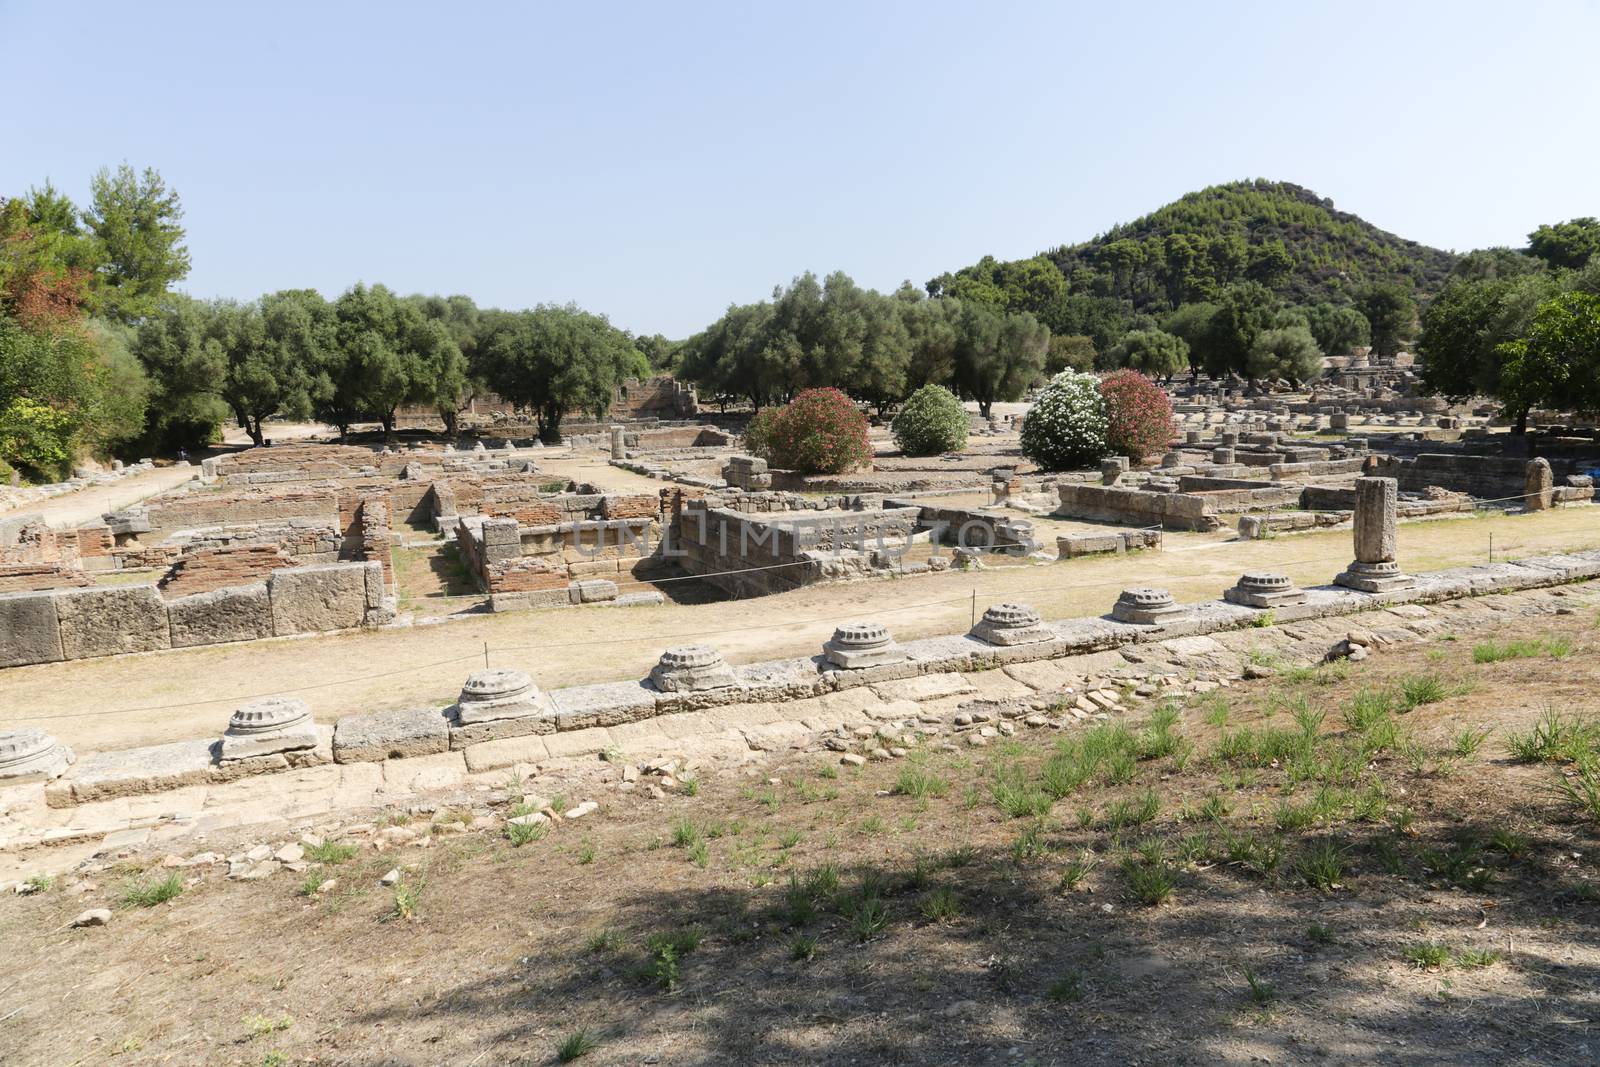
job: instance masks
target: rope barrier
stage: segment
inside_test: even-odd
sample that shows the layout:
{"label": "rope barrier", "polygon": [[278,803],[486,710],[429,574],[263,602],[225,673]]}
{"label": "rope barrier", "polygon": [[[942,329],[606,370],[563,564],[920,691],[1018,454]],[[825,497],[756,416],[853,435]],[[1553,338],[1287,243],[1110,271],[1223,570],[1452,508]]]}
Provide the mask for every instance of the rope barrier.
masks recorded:
{"label": "rope barrier", "polygon": [[[553,649],[594,648],[618,644],[664,640],[664,634],[610,636],[602,640],[587,640],[493,647],[463,655],[391,671],[251,694],[172,703],[93,711],[19,717],[17,721],[44,721],[57,719],[112,716],[203,706],[227,702],[243,702],[268,697],[290,695],[365,681],[374,681],[482,658],[487,654],[518,652],[539,652]],[[874,607],[863,613],[877,616],[973,602],[976,597],[992,602],[1013,594],[996,591],[982,592],[975,588],[959,597],[894,606]],[[1071,589],[1127,588],[1127,578],[1095,582],[1069,581],[1058,585],[1041,583],[1041,588]],[[751,631],[749,626],[741,626],[675,633],[666,640],[720,636]],[[768,625],[765,629],[782,629],[838,622],[837,614],[788,620]],[[1287,568],[1326,563],[1320,556],[1274,562],[1274,567]],[[1201,577],[1197,574],[1174,574],[1172,578]]]}
{"label": "rope barrier", "polygon": [[[603,647],[623,643],[664,640],[662,634],[610,636],[603,640],[589,640],[497,647],[395,670],[239,696],[230,696],[155,705],[17,717],[17,721],[27,722],[77,718],[94,718],[188,708],[223,703],[240,703],[268,697],[290,695],[362,682],[376,681],[487,657],[491,654],[559,649]],[[974,604],[979,596],[990,602],[1007,593],[979,591],[975,585],[969,593],[959,597],[896,606],[874,607],[863,614],[885,615],[957,604]],[[1098,582],[1068,581],[1060,584],[1040,582],[1039,589],[1127,588],[1127,578]],[[747,626],[674,633],[669,640],[720,636],[751,631]],[[767,629],[781,629],[838,622],[836,614],[825,617],[791,619],[767,625]],[[1273,562],[1272,566],[1283,569],[1327,562],[1319,556]],[[736,574],[810,565],[809,561],[740,569],[715,574]],[[634,584],[656,584],[660,582],[699,579],[702,575],[686,575],[652,581],[638,581]],[[982,546],[971,551],[1008,552],[1017,546]],[[1495,498],[1477,503],[1525,500],[1528,493],[1511,497]],[[1131,529],[1137,532],[1164,529],[1159,525]],[[1171,578],[1192,578],[1200,575],[1173,574]],[[1024,569],[1019,566],[1001,570]]]}

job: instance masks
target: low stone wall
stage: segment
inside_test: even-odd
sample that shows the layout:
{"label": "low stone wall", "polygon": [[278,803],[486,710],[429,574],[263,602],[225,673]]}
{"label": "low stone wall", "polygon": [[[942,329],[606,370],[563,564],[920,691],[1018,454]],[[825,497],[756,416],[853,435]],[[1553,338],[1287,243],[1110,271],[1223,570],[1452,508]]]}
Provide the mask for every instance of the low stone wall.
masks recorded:
{"label": "low stone wall", "polygon": [[168,600],[155,585],[98,587],[0,595],[0,668],[348,628],[390,621],[380,563],[344,563],[272,570],[264,583],[207,590]]}
{"label": "low stone wall", "polygon": [[1223,524],[1217,515],[1219,498],[1216,494],[1165,493],[1082,484],[1060,484],[1058,488],[1060,503],[1057,513],[1063,517],[1140,526],[1160,526],[1167,529],[1205,531],[1220,529]]}
{"label": "low stone wall", "polygon": [[1057,537],[1058,559],[1067,559],[1096,554],[1121,554],[1134,550],[1159,547],[1161,543],[1161,530],[1125,530],[1110,533],[1082,534]]}
{"label": "low stone wall", "polygon": [[[1025,665],[1124,650],[1117,664],[1144,662],[1166,654],[1209,663],[1222,646],[1205,636],[1255,628],[1265,616],[1261,610],[1219,600],[1181,606],[1167,618],[1153,624],[1127,623],[1107,616],[1042,623],[1043,635],[1023,644],[992,644],[965,633],[903,642],[903,660],[844,670],[822,654],[729,667],[724,681],[712,688],[664,691],[648,680],[628,680],[571,687],[549,692],[543,707],[524,716],[465,726],[446,708],[428,707],[342,717],[332,728],[321,727],[316,748],[224,762],[217,739],[206,738],[136,749],[86,754],[58,779],[25,787],[38,790],[49,807],[61,808],[333,762],[345,764],[450,757],[464,772],[483,773],[562,755],[603,750],[634,725],[666,714],[716,713],[715,709],[810,700],[849,690],[889,692],[899,697],[967,690],[957,677],[1003,668],[1009,672],[1028,670]],[[1419,605],[1562,585],[1600,578],[1600,549],[1415,575],[1415,586],[1381,594],[1361,593],[1335,585],[1307,588],[1305,602],[1277,605],[1270,614],[1276,625],[1295,624],[1299,641],[1317,620],[1371,612],[1379,616],[1374,632],[1426,615]],[[1329,638],[1310,636],[1303,642],[1327,651]]]}
{"label": "low stone wall", "polygon": [[[1525,491],[1529,460],[1476,455],[1424,453],[1411,459],[1375,454],[1372,458],[1374,476],[1396,478],[1402,491],[1420,493],[1431,487],[1437,487],[1487,500],[1499,500],[1518,496]],[[1552,464],[1555,481],[1560,482],[1571,472],[1563,461],[1558,460]]]}

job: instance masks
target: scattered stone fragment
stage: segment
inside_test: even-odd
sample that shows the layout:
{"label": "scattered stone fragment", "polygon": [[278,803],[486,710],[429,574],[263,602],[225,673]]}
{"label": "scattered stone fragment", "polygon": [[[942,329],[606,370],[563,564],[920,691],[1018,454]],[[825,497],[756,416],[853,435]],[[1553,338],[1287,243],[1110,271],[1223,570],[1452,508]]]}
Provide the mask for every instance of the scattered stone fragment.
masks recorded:
{"label": "scattered stone fragment", "polygon": [[847,766],[858,767],[864,766],[866,762],[866,758],[860,755],[852,753],[846,753],[840,757],[840,763]]}
{"label": "scattered stone fragment", "polygon": [[567,820],[576,820],[592,813],[597,810],[599,806],[597,802],[590,800],[581,803],[575,806],[564,813]]}
{"label": "scattered stone fragment", "polygon": [[390,870],[381,877],[379,881],[380,886],[391,887],[398,883],[400,879],[400,872],[398,868]]}
{"label": "scattered stone fragment", "polygon": [[99,908],[84,911],[73,920],[72,927],[79,928],[105,926],[111,921],[112,913],[109,909]]}

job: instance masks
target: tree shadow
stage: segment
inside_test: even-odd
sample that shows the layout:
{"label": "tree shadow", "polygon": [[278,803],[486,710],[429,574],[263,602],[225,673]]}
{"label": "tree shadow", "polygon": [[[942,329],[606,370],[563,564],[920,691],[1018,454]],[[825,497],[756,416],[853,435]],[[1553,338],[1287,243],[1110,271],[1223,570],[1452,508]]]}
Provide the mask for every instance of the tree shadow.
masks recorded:
{"label": "tree shadow", "polygon": [[[559,1037],[586,1024],[602,1042],[591,1061],[678,1064],[780,1064],[1385,1063],[1405,1065],[1589,1062],[1600,1015],[1600,966],[1558,957],[1544,945],[1512,946],[1491,969],[1422,972],[1404,958],[1404,946],[1434,938],[1456,948],[1494,941],[1460,922],[1432,933],[1401,928],[1393,915],[1427,904],[1527,925],[1560,926],[1563,938],[1596,948],[1600,908],[1573,888],[1558,859],[1573,843],[1554,831],[1522,841],[1518,859],[1495,849],[1495,826],[1468,821],[1445,838],[1405,843],[1396,862],[1389,828],[1359,830],[1336,837],[1353,887],[1320,893],[1294,872],[1291,854],[1268,876],[1226,861],[1194,863],[1178,874],[1175,899],[1163,907],[1143,907],[1130,897],[1116,856],[1105,850],[1087,888],[1065,893],[1056,881],[1063,859],[1079,854],[1085,834],[1060,828],[1037,836],[1045,858],[1026,861],[1007,848],[960,849],[839,870],[833,889],[824,864],[760,889],[660,886],[616,898],[604,927],[540,939],[513,974],[461,985],[426,1007],[383,1005],[357,1020],[381,1028],[424,1020],[482,1032],[483,1063],[550,1063]],[[1471,851],[1472,863],[1453,865],[1451,849]],[[954,913],[930,901],[947,893]],[[1476,889],[1472,870],[1492,871]],[[1161,834],[1177,850],[1181,833]]]}

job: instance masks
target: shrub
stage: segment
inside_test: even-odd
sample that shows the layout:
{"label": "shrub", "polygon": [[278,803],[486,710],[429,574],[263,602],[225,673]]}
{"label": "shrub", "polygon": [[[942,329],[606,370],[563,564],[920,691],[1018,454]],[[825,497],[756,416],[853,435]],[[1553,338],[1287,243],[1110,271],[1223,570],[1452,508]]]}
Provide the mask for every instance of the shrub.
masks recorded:
{"label": "shrub", "polygon": [[1172,440],[1175,429],[1171,402],[1166,392],[1151,379],[1134,370],[1120,370],[1102,378],[1099,388],[1105,403],[1107,425],[1105,442],[1113,452],[1129,457],[1135,464],[1154,453],[1165,450]]}
{"label": "shrub", "polygon": [[1027,457],[1048,470],[1066,470],[1095,462],[1107,453],[1106,435],[1107,429],[1106,406],[1094,375],[1065,370],[1053,378],[1042,391],[1024,420],[1021,435],[1022,450]]}
{"label": "shrub", "polygon": [[969,419],[963,405],[950,391],[939,385],[929,384],[921,387],[909,398],[893,422],[892,428],[895,440],[902,452],[913,456],[931,455],[960,450],[966,445]]}
{"label": "shrub", "polygon": [[776,467],[805,473],[841,473],[869,464],[872,455],[866,416],[837,388],[804,390],[789,404],[774,415],[769,425],[766,457]]}
{"label": "shrub", "polygon": [[749,454],[770,459],[770,450],[772,427],[775,420],[782,409],[769,407],[756,413],[746,426],[744,433],[744,447]]}

